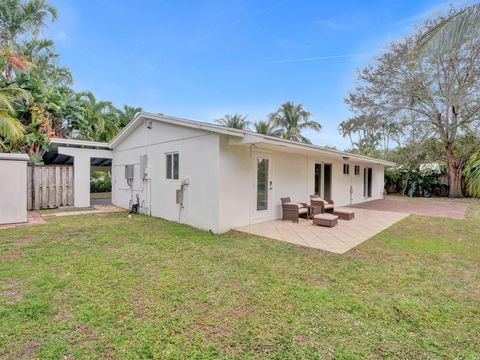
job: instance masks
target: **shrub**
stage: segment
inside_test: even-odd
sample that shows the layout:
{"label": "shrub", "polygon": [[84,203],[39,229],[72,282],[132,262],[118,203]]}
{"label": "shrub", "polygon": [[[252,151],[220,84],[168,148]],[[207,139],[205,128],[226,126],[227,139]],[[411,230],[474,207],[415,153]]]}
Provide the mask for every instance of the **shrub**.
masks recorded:
{"label": "shrub", "polygon": [[90,192],[92,193],[111,192],[111,174],[110,172],[98,171],[93,171],[91,172],[90,181]]}

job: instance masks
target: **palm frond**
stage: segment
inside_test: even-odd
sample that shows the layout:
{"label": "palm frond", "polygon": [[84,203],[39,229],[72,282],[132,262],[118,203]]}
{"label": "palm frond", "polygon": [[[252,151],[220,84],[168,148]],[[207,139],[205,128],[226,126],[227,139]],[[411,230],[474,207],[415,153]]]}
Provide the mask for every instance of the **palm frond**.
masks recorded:
{"label": "palm frond", "polygon": [[222,126],[238,129],[243,130],[248,130],[250,123],[247,119],[247,116],[235,113],[236,114],[230,115],[232,114],[227,114],[221,118],[214,121],[218,124]]}
{"label": "palm frond", "polygon": [[457,13],[447,18],[426,32],[418,39],[412,54],[415,58],[427,52],[433,53],[437,52],[444,53],[454,51],[463,45],[468,38],[479,31],[480,25],[480,3],[465,8]]}
{"label": "palm frond", "polygon": [[16,140],[20,139],[23,135],[25,130],[22,124],[18,120],[18,119],[12,116],[8,112],[0,111],[0,136],[12,140]]}
{"label": "palm frond", "polygon": [[480,197],[480,150],[471,156],[471,157],[464,170],[464,174],[466,178],[467,186],[467,190],[470,195],[474,197]]}

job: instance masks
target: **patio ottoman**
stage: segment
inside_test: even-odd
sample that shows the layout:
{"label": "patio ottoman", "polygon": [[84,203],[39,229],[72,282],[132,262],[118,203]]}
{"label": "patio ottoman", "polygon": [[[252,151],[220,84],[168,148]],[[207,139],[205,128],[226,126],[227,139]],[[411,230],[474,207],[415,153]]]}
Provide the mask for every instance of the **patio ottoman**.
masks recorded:
{"label": "patio ottoman", "polygon": [[333,215],[335,215],[341,220],[351,220],[355,218],[355,213],[353,210],[341,209],[336,209],[333,213]]}
{"label": "patio ottoman", "polygon": [[338,216],[327,213],[322,213],[320,214],[314,215],[313,220],[313,225],[324,226],[329,227],[333,227],[338,225]]}

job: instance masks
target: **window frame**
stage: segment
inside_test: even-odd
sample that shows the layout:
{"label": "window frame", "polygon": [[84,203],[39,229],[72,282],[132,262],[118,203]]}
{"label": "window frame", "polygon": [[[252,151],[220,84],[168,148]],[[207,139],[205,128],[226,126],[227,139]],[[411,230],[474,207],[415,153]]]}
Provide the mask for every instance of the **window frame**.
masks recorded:
{"label": "window frame", "polygon": [[348,176],[350,175],[350,164],[348,163],[343,163],[343,175]]}
{"label": "window frame", "polygon": [[[360,165],[354,165],[354,175],[356,176],[360,176],[361,174],[361,169]],[[357,171],[358,169],[358,173]]]}
{"label": "window frame", "polygon": [[[165,153],[165,179],[168,180],[172,181],[179,180],[180,176],[179,171],[180,158],[179,153],[178,151],[175,151],[171,152]],[[176,157],[176,163],[175,160],[175,155]],[[176,168],[175,170],[175,166],[176,164]]]}

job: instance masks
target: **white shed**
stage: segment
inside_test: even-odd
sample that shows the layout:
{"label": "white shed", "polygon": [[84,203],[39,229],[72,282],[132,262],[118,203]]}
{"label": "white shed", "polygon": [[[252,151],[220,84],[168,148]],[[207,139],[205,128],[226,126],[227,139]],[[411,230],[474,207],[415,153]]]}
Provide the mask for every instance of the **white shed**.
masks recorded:
{"label": "white shed", "polygon": [[141,212],[151,215],[219,233],[227,231],[235,227],[276,219],[281,216],[280,198],[290,196],[293,201],[306,202],[310,195],[317,194],[325,198],[334,200],[337,205],[347,205],[383,197],[385,167],[394,165],[393,163],[314,145],[304,144],[258,134],[253,132],[227,128],[213,124],[140,112],[109,144],[113,150],[112,173],[112,203],[128,209],[139,195]]}
{"label": "white shed", "polygon": [[28,154],[8,153],[0,153],[0,224],[22,223],[27,222],[27,162],[29,158]]}

